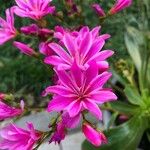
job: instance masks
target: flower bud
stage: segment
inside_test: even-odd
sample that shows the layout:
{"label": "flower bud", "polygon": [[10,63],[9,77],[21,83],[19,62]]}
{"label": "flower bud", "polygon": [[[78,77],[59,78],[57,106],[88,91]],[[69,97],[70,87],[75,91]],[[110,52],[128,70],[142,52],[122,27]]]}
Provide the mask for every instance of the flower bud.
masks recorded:
{"label": "flower bud", "polygon": [[111,9],[110,8],[109,14],[113,15],[114,14],[115,14],[120,11],[128,7],[132,4],[132,0],[117,0],[117,1]]}
{"label": "flower bud", "polygon": [[106,15],[104,11],[101,7],[100,5],[95,3],[95,4],[92,5],[93,10],[101,17],[107,16]]}
{"label": "flower bud", "polygon": [[23,53],[29,56],[37,56],[37,53],[31,48],[27,45],[23,43],[15,41],[13,44],[16,48],[17,48]]}
{"label": "flower bud", "polygon": [[107,143],[107,140],[104,134],[103,133],[98,131],[91,127],[88,123],[84,123],[82,127],[82,130],[85,136],[89,142],[98,147],[99,146],[103,143]]}

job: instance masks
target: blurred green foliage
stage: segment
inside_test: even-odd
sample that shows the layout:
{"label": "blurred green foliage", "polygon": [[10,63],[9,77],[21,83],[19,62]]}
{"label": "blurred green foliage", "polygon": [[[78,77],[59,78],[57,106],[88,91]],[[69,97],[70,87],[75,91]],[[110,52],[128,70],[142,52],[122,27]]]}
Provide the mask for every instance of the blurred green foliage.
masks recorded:
{"label": "blurred green foliage", "polygon": [[[13,93],[23,88],[25,93],[32,93],[38,97],[41,92],[50,82],[50,74],[48,74],[45,67],[40,63],[35,60],[37,59],[32,59],[24,55],[20,54],[18,50],[13,47],[9,41],[8,43],[0,47],[0,91],[5,92],[11,92]],[[53,0],[53,4],[56,6],[58,14],[61,14],[62,20],[56,20],[50,16],[46,19],[49,19],[48,26],[53,29],[55,25],[61,25],[66,27],[73,28],[82,25],[87,25],[91,27],[97,26],[101,23],[98,17],[95,13],[91,8],[90,5],[95,2],[100,3],[103,8],[107,11],[113,4],[115,0],[85,0],[87,1],[81,0],[75,0],[76,4],[79,6],[78,9],[81,10],[81,17],[75,16],[68,16],[67,11],[69,10],[64,3],[64,0]],[[116,53],[112,59],[111,57],[111,62],[115,62],[119,57],[123,58],[128,57],[124,43],[124,37],[123,39],[125,29],[126,21],[127,19],[132,18],[131,14],[135,14],[138,18],[140,12],[137,5],[136,0],[135,1],[132,7],[112,17],[107,19],[102,25],[102,33],[110,33],[112,37],[107,43],[106,48],[114,49]],[[15,4],[14,0],[9,1],[7,0],[2,0],[0,8],[1,12],[1,16],[5,17],[5,9],[10,7]],[[23,19],[16,16],[15,23],[17,27],[29,24],[32,21],[28,19]],[[38,46],[36,43],[34,45]]]}

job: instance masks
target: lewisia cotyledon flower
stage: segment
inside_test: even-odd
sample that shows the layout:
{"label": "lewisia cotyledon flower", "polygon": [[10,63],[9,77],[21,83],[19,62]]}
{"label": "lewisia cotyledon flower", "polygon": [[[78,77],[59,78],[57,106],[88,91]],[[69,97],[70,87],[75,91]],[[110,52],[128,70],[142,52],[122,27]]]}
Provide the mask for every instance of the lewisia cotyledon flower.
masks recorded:
{"label": "lewisia cotyledon flower", "polygon": [[103,133],[96,130],[87,123],[84,123],[82,127],[82,130],[87,140],[93,144],[93,145],[98,146],[99,146],[103,143],[107,143],[107,139]]}
{"label": "lewisia cotyledon flower", "polygon": [[22,108],[18,108],[12,107],[6,104],[2,101],[0,101],[0,120],[7,119],[5,118],[10,118],[18,116],[22,114],[24,109],[24,103],[22,100],[20,103],[20,107]]}
{"label": "lewisia cotyledon flower", "polygon": [[111,14],[115,14],[120,11],[128,7],[132,4],[132,0],[117,0],[117,1],[114,5],[110,10],[109,13]]}
{"label": "lewisia cotyledon flower", "polygon": [[[105,39],[106,39],[111,36],[107,35],[109,34],[101,35],[99,37],[99,33],[100,27],[96,27],[91,31],[90,32],[88,27],[84,27],[78,32],[75,33],[77,34],[70,34],[65,32],[61,32],[61,34],[57,34],[57,36],[62,37],[61,42],[62,43],[61,45],[56,43],[50,43],[49,46],[56,54],[45,58],[44,62],[47,64],[53,65],[54,66],[59,70],[66,70],[70,69],[74,61],[75,60],[79,67],[84,70],[88,68],[90,62],[95,61],[99,67],[100,71],[104,71],[108,69],[108,64],[105,60],[109,57],[113,55],[113,51],[109,50],[106,50],[100,51],[103,47],[105,43]],[[60,46],[63,44],[65,46]]]}
{"label": "lewisia cotyledon flower", "polygon": [[48,109],[49,112],[54,111],[58,111],[58,112],[63,110],[68,112],[70,116],[70,117],[74,117],[82,112],[82,111],[87,110],[90,112],[99,119],[102,119],[102,114],[97,104],[102,104],[111,100],[116,100],[117,98],[115,94],[109,89],[103,88],[104,85],[111,76],[111,73],[105,72],[101,73],[103,74],[98,74],[99,72],[98,66],[95,62],[91,63],[90,64],[87,70],[83,70],[78,66],[76,62],[74,62],[70,70],[69,71],[61,70],[55,70],[58,76],[60,85],[57,85],[48,87],[45,89],[45,93],[51,93],[55,94],[52,100],[49,102]]}
{"label": "lewisia cotyledon flower", "polygon": [[17,5],[19,6],[14,6],[15,10],[15,12],[18,16],[23,17],[28,17],[32,19],[37,20],[42,19],[42,17],[47,16],[45,15],[51,14],[55,11],[55,7],[54,6],[50,6],[50,2],[53,0],[15,0]]}
{"label": "lewisia cotyledon flower", "polygon": [[6,150],[32,150],[33,147],[36,142],[41,138],[41,134],[40,132],[35,130],[32,123],[29,123],[27,124],[28,130],[23,129],[19,127],[14,124],[11,124],[0,130],[0,138],[1,136],[0,145],[0,149],[4,150],[8,149]]}
{"label": "lewisia cotyledon flower", "polygon": [[10,40],[11,39],[12,39],[16,36],[17,32],[14,26],[14,9],[12,8],[8,9],[6,11],[6,20],[4,20],[4,19],[0,17],[0,45],[1,45]]}

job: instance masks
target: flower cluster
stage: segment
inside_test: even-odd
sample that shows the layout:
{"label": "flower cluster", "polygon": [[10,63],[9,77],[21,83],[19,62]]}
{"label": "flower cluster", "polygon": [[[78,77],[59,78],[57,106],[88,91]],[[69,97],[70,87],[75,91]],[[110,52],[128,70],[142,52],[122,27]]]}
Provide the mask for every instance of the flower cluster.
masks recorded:
{"label": "flower cluster", "polygon": [[[81,122],[82,131],[89,142],[96,146],[99,146],[104,143],[107,143],[107,139],[103,133],[87,120],[87,113],[89,113],[99,120],[102,120],[102,112],[100,107],[103,103],[116,100],[117,96],[113,93],[112,89],[106,87],[105,85],[112,75],[108,70],[109,66],[107,59],[112,56],[114,52],[112,50],[104,49],[105,42],[110,38],[110,34],[100,34],[100,26],[91,29],[87,26],[81,26],[73,30],[59,26],[55,26],[54,31],[46,27],[47,23],[44,17],[50,14],[57,16],[57,13],[54,13],[56,7],[51,5],[52,0],[16,0],[16,5],[11,8],[6,10],[6,20],[0,17],[0,45],[14,38],[13,44],[13,45],[23,53],[29,56],[33,56],[40,60],[44,57],[44,63],[53,67],[56,79],[55,85],[49,86],[43,91],[43,96],[52,95],[47,108],[47,112],[57,112],[58,116],[55,121],[51,122],[49,127],[50,129],[49,133],[35,130],[32,123],[27,123],[28,130],[25,130],[13,124],[11,124],[0,130],[0,149],[17,150],[32,150],[35,144],[44,140],[43,138],[48,137],[44,135],[50,135],[50,142],[60,143],[65,137],[67,133],[67,129],[74,128],[78,126]],[[24,101],[20,102],[20,109],[16,104],[14,108],[10,101],[5,101],[6,94],[0,93],[0,120],[17,117],[24,113]],[[39,42],[37,47],[39,47],[39,52],[31,48],[33,45],[23,43],[14,39],[18,36],[37,37]],[[17,30],[14,26],[14,14],[24,18],[24,17],[32,19],[35,23],[25,26],[24,26]],[[111,8],[108,14],[114,14],[131,5],[132,0],[117,0],[116,4]],[[101,6],[97,4],[93,4],[92,7],[100,17],[107,17]],[[73,0],[65,0],[66,4],[71,9],[71,13],[75,13],[77,8]],[[38,56],[42,55],[42,57]]]}
{"label": "flower cluster", "polygon": [[[47,87],[45,90],[44,95],[50,94],[54,94],[53,99],[49,103],[47,110],[50,112],[55,111],[63,113],[67,113],[70,119],[72,120],[81,118],[88,111],[98,119],[102,120],[102,113],[97,104],[102,104],[109,101],[117,99],[116,95],[109,89],[104,87],[104,85],[111,76],[111,74],[107,71],[109,66],[106,60],[109,57],[113,55],[113,51],[109,50],[101,50],[105,44],[105,40],[110,36],[106,34],[104,35],[99,35],[100,27],[95,27],[92,31],[87,27],[82,27],[79,31],[73,32],[65,31],[65,29],[63,33],[56,33],[58,39],[58,43],[49,43],[49,47],[54,51],[54,54],[49,56],[45,58],[44,62],[54,66],[54,70],[58,76],[58,80],[57,85]],[[57,132],[55,136],[52,138],[55,142],[59,142],[61,137],[65,138],[64,137],[64,133],[61,128],[66,129],[65,128],[63,123],[63,128],[59,122],[58,128],[60,128]],[[83,127],[83,132],[88,136],[87,128]],[[98,139],[100,140],[99,144],[94,145],[98,146],[102,143],[102,139]],[[58,139],[58,131],[63,133],[63,137],[61,133]],[[83,119],[84,127],[86,121]],[[98,134],[98,130],[94,132]],[[56,136],[57,134],[57,138],[53,138]],[[62,121],[64,120],[62,116]],[[98,136],[100,138],[103,136]],[[88,140],[91,138],[87,138]],[[95,142],[91,141],[93,143]]]}

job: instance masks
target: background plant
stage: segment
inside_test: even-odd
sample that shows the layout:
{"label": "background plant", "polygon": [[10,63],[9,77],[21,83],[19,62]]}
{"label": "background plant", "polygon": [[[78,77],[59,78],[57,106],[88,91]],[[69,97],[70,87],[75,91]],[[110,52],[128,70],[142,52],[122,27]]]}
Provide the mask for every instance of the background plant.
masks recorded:
{"label": "background plant", "polygon": [[[100,150],[109,149],[116,150],[125,149],[125,150],[129,149],[133,150],[137,148],[142,138],[143,134],[147,135],[147,137],[149,140],[150,108],[150,82],[149,78],[150,72],[150,47],[149,28],[150,24],[149,7],[149,1],[143,1],[142,4],[139,0],[138,3],[142,11],[140,17],[134,16],[136,15],[131,15],[128,19],[128,24],[126,24],[126,31],[124,36],[125,42],[130,58],[126,58],[118,60],[113,67],[114,76],[115,76],[118,82],[115,89],[119,91],[120,101],[114,103],[110,103],[104,106],[105,109],[112,111],[112,117],[110,121],[109,126],[121,115],[125,115],[125,123],[122,124],[111,129],[112,128],[105,130],[106,134],[109,138],[109,143],[97,149]],[[96,149],[85,142],[83,145],[83,149]],[[148,149],[148,145],[143,149]]]}

